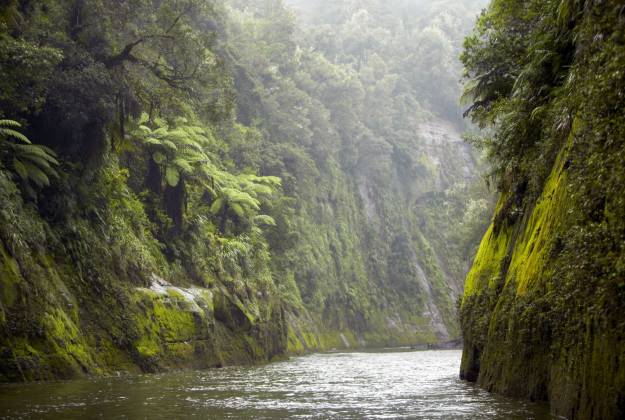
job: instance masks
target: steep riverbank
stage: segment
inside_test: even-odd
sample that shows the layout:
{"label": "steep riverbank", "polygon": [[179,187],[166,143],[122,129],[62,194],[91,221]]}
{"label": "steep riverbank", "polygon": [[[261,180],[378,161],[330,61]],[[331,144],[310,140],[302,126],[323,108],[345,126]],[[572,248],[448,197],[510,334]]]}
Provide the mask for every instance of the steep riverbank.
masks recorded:
{"label": "steep riverbank", "polygon": [[[3,226],[10,226],[16,242],[10,247],[0,247],[1,286],[0,381],[42,380],[114,373],[118,371],[149,372],[181,368],[201,368],[263,361],[285,353],[287,329],[283,305],[273,290],[254,285],[262,296],[235,289],[234,279],[209,288],[190,284],[175,287],[156,275],[137,270],[124,273],[114,269],[115,259],[105,240],[84,244],[90,248],[77,255],[72,243],[66,240],[62,251],[51,252],[50,242],[60,244],[53,230],[42,223],[34,224],[36,216],[26,210],[13,209],[16,217],[32,216],[28,240],[22,238],[24,224],[16,220]],[[139,238],[135,238],[135,246],[143,246]],[[128,263],[141,263],[126,257]],[[141,276],[148,276],[143,287]],[[20,202],[13,196],[13,203]]]}
{"label": "steep riverbank", "polygon": [[[484,82],[471,112],[478,121],[497,120],[495,139],[489,150],[498,171],[496,177],[501,193],[491,226],[484,237],[466,281],[460,316],[465,342],[460,376],[495,392],[549,402],[553,413],[569,418],[623,418],[625,414],[625,270],[625,203],[622,189],[625,181],[624,71],[625,55],[624,21],[620,2],[576,2],[563,9],[559,2],[529,2],[526,9],[503,7],[511,2],[495,1],[478,26],[478,38],[468,39],[465,60],[471,74],[478,70],[474,87],[486,73],[483,68],[504,63],[488,61],[489,53],[516,50],[507,64],[517,79],[507,82],[497,78]],[[518,32],[511,30],[511,22],[521,25]],[[488,90],[497,85],[498,92]]]}
{"label": "steep riverbank", "polygon": [[[354,324],[340,312],[340,303],[330,303],[336,312],[326,319],[316,310],[287,301],[265,271],[245,278],[241,273],[206,273],[201,284],[167,263],[164,256],[152,248],[157,244],[128,211],[139,203],[126,187],[117,187],[116,196],[127,197],[121,205],[110,203],[86,217],[81,213],[53,226],[21,198],[17,186],[6,177],[0,179],[2,232],[1,265],[1,343],[0,374],[3,381],[41,380],[113,373],[117,371],[150,372],[182,368],[198,368],[261,362],[285,355],[340,348],[396,346],[443,342],[455,336],[449,332],[451,315],[441,318],[441,298],[451,300],[456,292],[453,276],[436,286],[449,289],[434,289],[415,259],[418,286],[424,290],[423,312],[413,316],[402,315],[392,309],[370,311],[375,318],[367,324]],[[436,136],[429,132],[427,147],[437,147],[440,152],[430,151],[429,155],[446,163],[444,154],[466,156],[467,150],[456,133],[438,122]],[[111,166],[95,176],[94,190],[112,188],[103,184],[118,170]],[[437,180],[419,187],[422,195],[435,192]],[[381,295],[393,289],[377,286]],[[440,169],[439,174],[453,178],[453,174]],[[369,218],[380,217],[375,209]]]}

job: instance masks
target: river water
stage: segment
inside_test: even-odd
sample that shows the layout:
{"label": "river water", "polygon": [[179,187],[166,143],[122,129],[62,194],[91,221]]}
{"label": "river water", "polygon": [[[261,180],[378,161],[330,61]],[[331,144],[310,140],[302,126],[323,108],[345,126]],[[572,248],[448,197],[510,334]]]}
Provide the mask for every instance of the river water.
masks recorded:
{"label": "river water", "polygon": [[146,418],[150,419],[199,418],[224,419],[332,418],[341,419],[381,418],[448,419],[550,419],[546,406],[495,396],[458,379],[461,352],[456,350],[436,351],[394,351],[326,353],[299,357],[262,366],[248,367],[229,367],[204,371],[188,371],[163,374],[27,384],[0,385],[0,417],[35,418]]}

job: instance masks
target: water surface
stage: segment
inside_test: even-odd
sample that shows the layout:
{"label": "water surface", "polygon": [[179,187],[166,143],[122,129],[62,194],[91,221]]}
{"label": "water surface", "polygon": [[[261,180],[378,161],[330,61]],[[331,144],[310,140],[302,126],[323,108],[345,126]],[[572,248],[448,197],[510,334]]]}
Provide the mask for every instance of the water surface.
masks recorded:
{"label": "water surface", "polygon": [[430,419],[550,419],[546,406],[495,396],[458,379],[461,352],[456,350],[441,351],[388,351],[315,354],[257,367],[230,367],[205,371],[192,371],[127,377],[0,386],[0,416],[24,418],[134,418],[165,419],[192,417],[222,419],[251,418],[257,419],[298,418],[374,419],[399,418]]}

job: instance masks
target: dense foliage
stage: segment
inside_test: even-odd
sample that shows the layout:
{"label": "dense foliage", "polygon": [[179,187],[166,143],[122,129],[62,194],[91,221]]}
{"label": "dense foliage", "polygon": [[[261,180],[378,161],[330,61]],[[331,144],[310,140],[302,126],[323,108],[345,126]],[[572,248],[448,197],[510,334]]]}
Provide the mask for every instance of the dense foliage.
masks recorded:
{"label": "dense foliage", "polygon": [[[149,218],[148,233],[160,242],[167,257],[188,269],[214,258],[216,249],[229,246],[231,240],[247,249],[266,246],[260,228],[273,224],[273,218],[262,214],[261,206],[280,192],[280,179],[254,176],[254,168],[237,168],[226,155],[228,146],[259,134],[236,123],[234,115],[234,87],[215,41],[223,17],[207,2],[190,0],[165,2],[135,2],[118,7],[107,1],[48,2],[28,1],[14,2],[4,8],[2,28],[3,116],[20,121],[38,145],[2,143],[22,151],[22,155],[14,153],[14,164],[5,166],[15,175],[31,179],[41,188],[50,184],[46,174],[56,174],[48,163],[57,164],[53,148],[60,156],[63,175],[58,182],[34,195],[43,216],[55,225],[61,223],[70,225],[93,206],[98,213],[111,210],[107,191],[95,191],[89,186],[106,171],[117,173],[115,181],[132,199],[141,201],[136,218]],[[215,248],[204,246],[203,254],[191,256],[183,244],[192,235],[198,235],[191,243],[211,243]],[[21,163],[27,151],[38,156],[38,161],[29,160],[27,173]],[[248,252],[236,265],[247,264]],[[12,134],[12,138],[27,142],[26,138]],[[80,203],[80,209],[74,208],[70,203]],[[94,195],[104,202],[92,202]]]}
{"label": "dense foliage", "polygon": [[457,105],[460,41],[480,3],[471,1],[450,9],[451,2],[355,1],[291,2],[300,9],[291,9],[279,0],[180,0],[119,2],[111,0],[13,0],[0,5],[0,191],[2,299],[0,308],[2,359],[0,374],[10,379],[59,376],[138,364],[144,370],[185,363],[194,354],[210,354],[210,365],[234,361],[237,351],[261,359],[289,350],[347,345],[437,342],[459,336],[453,306],[490,204],[488,194],[480,184],[477,159],[458,134],[464,127]]}

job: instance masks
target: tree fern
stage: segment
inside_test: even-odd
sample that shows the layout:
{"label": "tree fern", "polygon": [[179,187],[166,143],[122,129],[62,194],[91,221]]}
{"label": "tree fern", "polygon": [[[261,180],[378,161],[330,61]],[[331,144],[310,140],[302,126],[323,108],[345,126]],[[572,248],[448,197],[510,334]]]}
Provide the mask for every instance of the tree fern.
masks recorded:
{"label": "tree fern", "polygon": [[51,177],[56,178],[58,174],[55,167],[59,165],[56,155],[50,148],[40,145],[33,144],[27,137],[17,130],[21,128],[21,124],[12,120],[4,119],[0,121],[0,158],[5,166],[10,168],[18,178],[22,180],[29,186],[30,181],[39,187],[49,186]]}
{"label": "tree fern", "polygon": [[[175,187],[185,177],[202,174],[197,165],[210,159],[202,147],[202,143],[206,141],[206,137],[202,135],[203,131],[202,127],[188,126],[180,126],[172,129],[162,120],[156,119],[154,123],[158,126],[153,129],[144,124],[148,120],[145,114],[140,119],[137,127],[131,135],[151,152],[150,156],[157,165],[161,166],[164,177],[163,182],[170,187]],[[186,119],[179,118],[175,121],[179,124],[187,123]]]}
{"label": "tree fern", "polygon": [[269,216],[259,215],[262,200],[269,199],[281,184],[280,178],[271,176],[264,177],[253,174],[234,174],[224,170],[217,165],[217,158],[209,151],[215,140],[210,130],[204,127],[192,124],[185,118],[174,119],[174,126],[170,126],[164,120],[155,119],[153,129],[146,125],[147,117],[143,114],[131,135],[149,151],[149,156],[160,169],[163,177],[162,182],[165,186],[175,188],[181,183],[192,182],[202,187],[212,200],[208,212],[219,222],[222,232],[226,229],[227,221],[234,218],[239,222],[246,221],[242,226],[275,225],[275,221]]}

